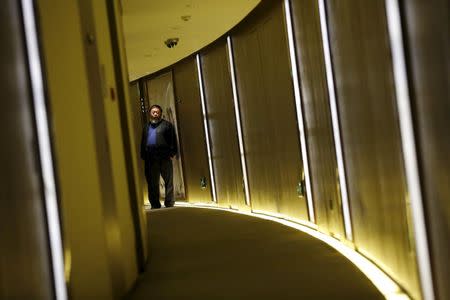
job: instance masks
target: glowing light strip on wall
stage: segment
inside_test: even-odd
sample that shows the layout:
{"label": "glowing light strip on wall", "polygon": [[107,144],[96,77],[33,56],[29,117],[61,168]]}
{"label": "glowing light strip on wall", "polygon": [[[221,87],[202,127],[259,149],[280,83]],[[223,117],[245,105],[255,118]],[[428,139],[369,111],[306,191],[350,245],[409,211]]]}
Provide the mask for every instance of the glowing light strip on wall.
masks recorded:
{"label": "glowing light strip on wall", "polygon": [[318,225],[309,221],[299,219],[295,218],[282,214],[273,212],[269,212],[262,210],[260,210],[252,209],[252,213],[259,215],[265,215],[279,219],[281,219],[299,224],[315,230],[318,230]]}
{"label": "glowing light strip on wall", "polygon": [[209,136],[209,129],[208,125],[206,107],[206,103],[204,93],[204,88],[200,56],[198,53],[196,57],[199,85],[201,100],[202,111],[203,117],[205,136],[207,147],[208,160],[209,164],[211,185],[213,200],[215,202],[217,202],[216,192],[215,185],[215,179],[212,159],[212,155]]}
{"label": "glowing light strip on wall", "polygon": [[245,200],[247,205],[250,205],[250,197],[248,179],[247,169],[246,162],[245,153],[241,123],[239,103],[238,100],[238,94],[237,90],[234,60],[232,42],[230,35],[227,38],[227,47],[229,59],[231,74],[231,78],[233,95],[235,115],[238,135],[238,139],[240,152],[241,163],[243,175],[245,195]]}
{"label": "glowing light strip on wall", "polygon": [[348,240],[352,241],[353,237],[349,205],[348,197],[346,176],[344,164],[343,154],[340,131],[336,97],[335,93],[335,89],[331,59],[326,13],[324,0],[318,0],[323,48],[326,71],[327,82],[331,113],[336,155],[338,168],[340,189],[343,208],[344,221],[346,236]]}
{"label": "glowing light strip on wall", "polygon": [[306,136],[305,132],[301,97],[298,74],[297,62],[295,50],[295,45],[293,31],[292,19],[289,0],[285,0],[284,3],[285,12],[287,27],[290,58],[291,66],[291,70],[293,78],[294,92],[298,124],[298,128],[300,136],[300,141],[306,186],[306,196],[308,207],[309,220],[314,223],[315,222],[314,207],[312,196],[312,191],[310,178],[309,163],[307,149]]}
{"label": "glowing light strip on wall", "polygon": [[418,263],[424,300],[434,300],[434,295],[428,245],[424,215],[422,195],[421,187],[417,162],[417,158],[410,100],[408,89],[408,83],[405,59],[403,45],[403,41],[399,5],[397,0],[386,0],[386,9],[391,46],[396,95],[400,126],[406,174],[408,186],[408,190],[414,221],[414,228]]}
{"label": "glowing light strip on wall", "polygon": [[195,204],[184,202],[176,202],[175,206],[180,207],[185,207],[211,209],[215,209],[258,218],[276,222],[303,232],[313,237],[322,241],[332,247],[354,264],[375,286],[384,296],[387,300],[410,300],[409,296],[405,294],[395,281],[393,280],[377,266],[358,252],[340,242],[336,239],[311,228],[283,218],[272,216],[270,212],[250,212],[227,209],[204,204],[204,203]]}
{"label": "glowing light strip on wall", "polygon": [[50,140],[48,120],[44,92],[41,63],[37,37],[37,32],[35,20],[34,9],[32,0],[21,0],[22,5],[23,19],[25,32],[31,82],[35,112],[41,168],[42,175],[43,179],[45,203],[52,263],[56,299],[62,300],[67,298],[67,291],[65,281],[63,251],[57,199],[53,166],[52,153],[50,144]]}

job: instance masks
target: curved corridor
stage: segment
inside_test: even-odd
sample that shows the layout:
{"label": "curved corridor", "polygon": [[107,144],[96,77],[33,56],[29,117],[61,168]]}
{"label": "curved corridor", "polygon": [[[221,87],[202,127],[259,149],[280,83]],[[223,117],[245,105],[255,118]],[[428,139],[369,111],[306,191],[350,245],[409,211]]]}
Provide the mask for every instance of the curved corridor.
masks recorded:
{"label": "curved corridor", "polygon": [[[4,101],[1,112],[0,241],[0,299],[41,299],[64,300],[107,299],[228,299],[327,299],[450,300],[450,133],[450,55],[450,0],[260,0],[86,1],[5,0],[0,11],[1,34],[0,85]],[[146,211],[150,206],[158,207],[158,201],[177,207]]]}
{"label": "curved corridor", "polygon": [[133,299],[287,299],[383,299],[383,297],[366,277],[349,261],[328,245],[301,232],[274,222],[223,211],[197,208],[176,207],[171,209],[152,210],[148,212],[149,246],[149,258],[147,271],[139,279],[135,288],[127,298]]}

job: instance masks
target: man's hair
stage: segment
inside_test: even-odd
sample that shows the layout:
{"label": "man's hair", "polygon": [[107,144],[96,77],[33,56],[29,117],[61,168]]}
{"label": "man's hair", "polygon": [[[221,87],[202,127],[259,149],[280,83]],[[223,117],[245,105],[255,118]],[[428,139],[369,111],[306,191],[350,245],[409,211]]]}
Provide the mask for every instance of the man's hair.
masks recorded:
{"label": "man's hair", "polygon": [[149,112],[154,108],[158,108],[162,114],[163,110],[162,107],[159,105],[155,104],[153,105],[149,108]]}

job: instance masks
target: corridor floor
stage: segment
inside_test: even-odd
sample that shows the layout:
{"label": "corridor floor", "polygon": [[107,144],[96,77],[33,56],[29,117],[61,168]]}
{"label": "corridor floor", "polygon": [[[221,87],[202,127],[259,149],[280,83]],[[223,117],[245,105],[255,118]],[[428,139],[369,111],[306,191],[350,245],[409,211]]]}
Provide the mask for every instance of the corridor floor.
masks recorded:
{"label": "corridor floor", "polygon": [[367,278],[351,263],[328,245],[301,232],[274,222],[223,211],[197,208],[176,207],[166,209],[154,210],[147,212],[149,231],[149,258],[147,270],[139,279],[134,289],[126,298],[135,300],[144,299],[158,300],[173,299],[193,299],[197,300],[232,299],[304,299],[308,300],[321,299],[344,299],[367,300],[384,298]]}

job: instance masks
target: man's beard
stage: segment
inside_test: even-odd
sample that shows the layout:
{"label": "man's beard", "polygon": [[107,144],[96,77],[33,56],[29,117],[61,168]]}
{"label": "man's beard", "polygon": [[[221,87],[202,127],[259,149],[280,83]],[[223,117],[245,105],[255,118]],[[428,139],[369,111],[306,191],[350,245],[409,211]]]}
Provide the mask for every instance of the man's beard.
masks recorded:
{"label": "man's beard", "polygon": [[150,118],[150,122],[153,124],[156,124],[160,122],[161,120],[161,118],[155,119],[154,118]]}

